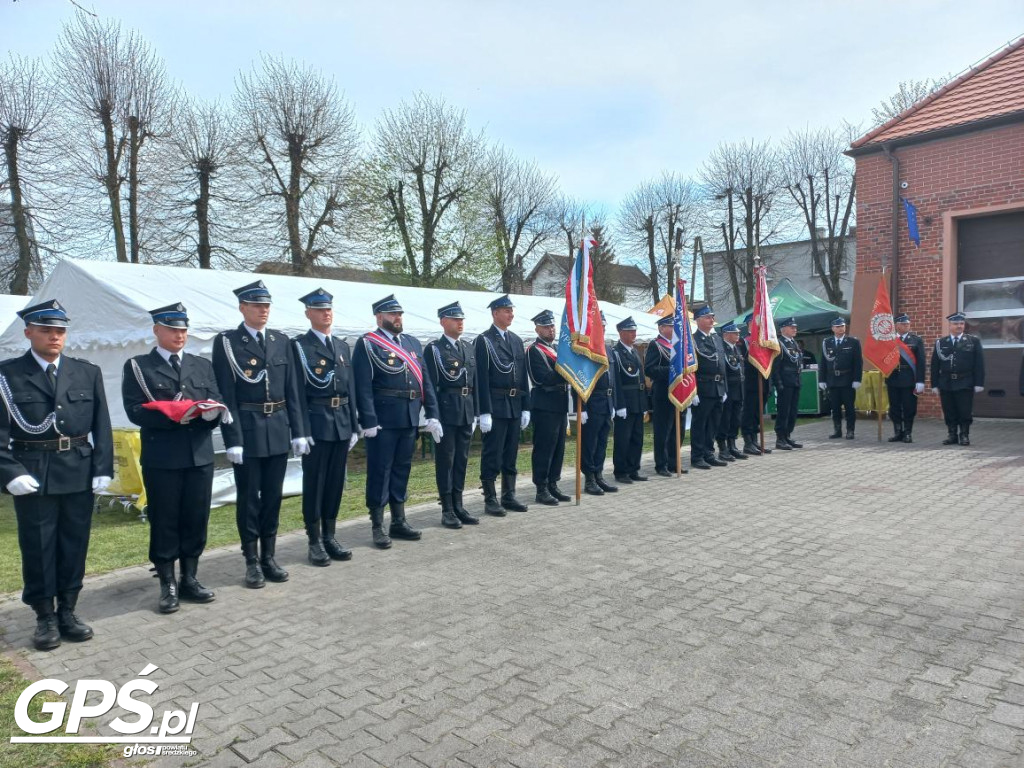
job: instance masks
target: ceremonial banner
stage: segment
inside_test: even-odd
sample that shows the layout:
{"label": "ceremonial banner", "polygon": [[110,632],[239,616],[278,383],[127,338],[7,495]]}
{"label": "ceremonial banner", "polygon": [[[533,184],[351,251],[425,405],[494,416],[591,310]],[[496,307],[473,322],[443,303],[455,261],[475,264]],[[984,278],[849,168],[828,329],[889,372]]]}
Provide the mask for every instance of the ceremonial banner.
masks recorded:
{"label": "ceremonial banner", "polygon": [[880,278],[869,322],[869,332],[863,344],[863,356],[875,366],[886,377],[899,365],[901,355],[915,371],[920,362],[916,360],[911,350],[899,337],[896,331],[885,276]]}
{"label": "ceremonial banner", "polygon": [[769,376],[774,358],[780,353],[780,345],[778,338],[766,281],[766,266],[754,267],[756,283],[753,309],[746,340],[749,361],[762,375],[766,380]]}
{"label": "ceremonial banner", "polygon": [[559,336],[556,368],[585,402],[588,398],[598,379],[608,369],[608,363],[604,337],[605,331],[593,285],[593,268],[590,259],[590,249],[597,242],[586,238],[577,253],[566,285],[566,300]]}
{"label": "ceremonial banner", "polygon": [[670,401],[681,411],[688,407],[696,394],[696,381],[695,374],[697,367],[694,345],[686,308],[685,295],[685,281],[678,279],[676,287],[676,302],[674,314],[672,348],[670,362],[670,383],[668,393]]}
{"label": "ceremonial banner", "polygon": [[921,239],[919,229],[917,211],[916,207],[909,199],[900,197],[905,211],[907,222],[909,239],[913,241],[919,248]]}

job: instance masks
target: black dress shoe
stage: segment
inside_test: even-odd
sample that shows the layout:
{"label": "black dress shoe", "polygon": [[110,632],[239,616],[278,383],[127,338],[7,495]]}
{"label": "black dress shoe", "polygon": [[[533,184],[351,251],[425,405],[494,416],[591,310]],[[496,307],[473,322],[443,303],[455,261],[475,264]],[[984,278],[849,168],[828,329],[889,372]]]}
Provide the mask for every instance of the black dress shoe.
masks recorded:
{"label": "black dress shoe", "polygon": [[853,430],[849,430],[846,435],[846,439],[851,440],[855,439],[855,434]]}
{"label": "black dress shoe", "polygon": [[603,477],[603,473],[597,473],[594,478],[598,486],[606,493],[618,492],[618,487],[607,482]]}
{"label": "black dress shoe", "polygon": [[758,444],[753,441],[745,440],[743,449],[742,450],[744,454],[758,456],[763,454]]}
{"label": "black dress shoe", "polygon": [[802,448],[804,445],[795,441],[790,437],[786,437],[786,441],[789,446],[793,448]]}
{"label": "black dress shoe", "polygon": [[702,459],[701,459],[691,463],[691,467],[696,469],[709,470],[713,467]]}
{"label": "black dress shoe", "polygon": [[393,519],[389,527],[388,535],[393,539],[398,539],[412,541],[421,540],[422,532],[409,526],[404,517],[397,521]]}
{"label": "black dress shoe", "polygon": [[629,476],[624,474],[614,473],[613,476],[616,482],[625,485],[632,484],[632,480]]}
{"label": "black dress shoe", "polygon": [[310,537],[308,545],[308,557],[310,564],[319,567],[326,567],[330,565],[332,561],[325,548],[322,540],[318,537]]}
{"label": "black dress shoe", "polygon": [[836,430],[831,434],[829,435],[829,439],[839,439],[843,437],[841,430]]}
{"label": "black dress shoe", "polygon": [[535,498],[536,502],[542,504],[550,506],[556,506],[560,503],[549,491],[545,484],[538,484]]}
{"label": "black dress shoe", "polygon": [[887,442],[893,443],[898,442],[904,442],[905,433],[901,431],[889,438],[888,438]]}
{"label": "black dress shoe", "polygon": [[776,443],[775,449],[789,451],[794,449],[783,439],[778,439]]}
{"label": "black dress shoe", "polygon": [[552,482],[548,484],[548,491],[554,498],[560,502],[566,502],[571,501],[571,497],[561,491],[556,482]]}
{"label": "black dress shoe", "polygon": [[909,431],[903,435],[902,441],[905,443],[911,443],[913,442],[912,435]]}
{"label": "black dress shoe", "polygon": [[647,481],[649,477],[639,474],[639,472],[634,472],[629,475],[629,479],[634,482],[640,482]]}
{"label": "black dress shoe", "polygon": [[585,474],[584,492],[590,495],[595,495],[597,496],[604,495],[604,491],[597,483],[593,475]]}
{"label": "black dress shoe", "polygon": [[964,446],[969,446],[970,442],[969,438],[966,434],[962,434],[959,438],[959,445]]}
{"label": "black dress shoe", "polygon": [[671,477],[673,473],[668,470],[669,469],[663,468],[659,468],[655,470],[656,474],[663,477]]}
{"label": "black dress shoe", "polygon": [[722,460],[718,457],[713,455],[709,457],[705,457],[705,462],[713,467],[725,467],[729,465],[728,462]]}

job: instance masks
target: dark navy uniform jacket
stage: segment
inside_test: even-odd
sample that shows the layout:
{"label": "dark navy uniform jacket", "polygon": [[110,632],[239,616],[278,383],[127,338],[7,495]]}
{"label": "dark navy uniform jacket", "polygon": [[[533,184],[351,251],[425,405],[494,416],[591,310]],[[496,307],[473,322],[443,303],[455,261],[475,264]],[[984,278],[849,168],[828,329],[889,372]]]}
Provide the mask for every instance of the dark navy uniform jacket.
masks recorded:
{"label": "dark navy uniform jacket", "polygon": [[596,416],[611,416],[613,412],[613,406],[615,398],[615,393],[611,377],[606,369],[597,380],[584,407],[588,414],[592,414]]}
{"label": "dark navy uniform jacket", "polygon": [[964,333],[958,342],[954,342],[952,336],[945,336],[936,340],[931,359],[931,379],[932,387],[951,391],[969,389],[978,386],[984,386],[985,373],[983,351],[980,339],[970,334]]}
{"label": "dark navy uniform jacket", "polygon": [[[6,380],[13,405],[29,425],[41,425],[50,413],[56,414],[54,424],[41,434],[31,434],[21,429],[6,407],[0,406],[0,484],[5,486],[16,477],[29,474],[40,483],[38,495],[78,493],[91,490],[91,479],[98,476],[113,476],[113,439],[100,368],[86,361],[62,355],[58,366],[56,394],[52,392],[45,373],[31,353],[1,362],[0,371]],[[91,435],[91,441],[60,452],[16,449],[10,446],[10,441],[40,441],[57,439],[62,435],[70,438]]]}
{"label": "dark navy uniform jacket", "polygon": [[185,400],[212,400],[223,403],[210,361],[192,354],[180,353],[180,377],[157,350],[153,349],[149,354],[134,357],[125,364],[122,377],[122,398],[126,414],[133,423],[141,427],[141,465],[158,469],[180,469],[211,464],[214,460],[212,432],[219,424],[219,419],[207,421],[197,415],[186,424],[180,424],[159,412],[141,407],[149,400],[138,381],[132,363],[136,363],[150,394],[156,401],[171,401],[179,392]]}
{"label": "dark navy uniform jacket", "polygon": [[610,353],[609,368],[612,378],[616,410],[625,409],[628,414],[644,413],[648,408],[648,401],[643,371],[636,350],[627,348],[621,341],[617,341]]}
{"label": "dark navy uniform jacket", "polygon": [[656,400],[660,400],[662,395],[667,396],[667,390],[670,377],[670,351],[661,344],[657,337],[648,344],[645,355],[644,368],[647,377],[651,379]]}
{"label": "dark navy uniform jacket", "polygon": [[779,340],[781,349],[774,361],[771,372],[771,381],[777,388],[783,386],[788,388],[799,387],[801,382],[802,360],[802,353],[796,341],[787,337],[780,335]]}
{"label": "dark navy uniform jacket", "polygon": [[527,350],[528,371],[531,384],[530,397],[530,410],[561,414],[568,414],[569,406],[568,382],[555,368],[555,360],[550,359],[541,347],[553,350],[552,346],[538,338]]}
{"label": "dark navy uniform jacket", "polygon": [[824,340],[822,347],[822,358],[819,368],[819,380],[825,383],[830,387],[839,387],[850,386],[855,382],[860,382],[862,378],[863,362],[860,341],[846,334],[839,343],[834,336]]}
{"label": "dark navy uniform jacket", "polygon": [[902,339],[913,355],[916,362],[916,372],[901,354],[899,364],[885,380],[888,385],[896,387],[912,387],[918,383],[924,383],[925,379],[926,358],[923,339],[915,334],[909,333]]}
{"label": "dark navy uniform jacket", "polygon": [[746,359],[743,347],[738,343],[731,346],[722,339],[726,369],[727,393],[730,399],[738,398],[743,394],[744,390]]}
{"label": "dark navy uniform jacket", "polygon": [[347,341],[334,337],[330,338],[334,350],[328,348],[314,331],[310,330],[292,340],[296,369],[304,391],[309,431],[306,436],[312,436],[315,441],[347,441],[358,428],[355,390],[351,355]]}
{"label": "dark navy uniform jacket", "polygon": [[[265,351],[241,323],[238,328],[220,333],[214,340],[213,365],[218,388],[234,419],[231,425],[221,425],[225,447],[243,446],[245,455],[255,458],[263,458],[289,452],[291,439],[309,435],[307,418],[290,340],[283,332],[264,328]],[[279,403],[285,404],[268,414],[256,406],[240,408],[240,404]],[[255,379],[265,370],[268,375],[255,384],[242,378],[229,359],[225,341],[241,374],[250,379]]]}
{"label": "dark navy uniform jacket", "polygon": [[425,351],[426,367],[435,390],[442,424],[461,426],[471,425],[474,418],[479,415],[476,361],[472,346],[460,338],[454,345],[449,338],[444,336],[428,344]]}
{"label": "dark navy uniform jacket", "polygon": [[[478,336],[474,342],[479,390],[479,409],[481,414],[490,414],[495,418],[520,418],[522,410],[529,410],[529,390],[526,357],[522,340],[510,330],[506,330],[504,339],[493,324],[488,330]],[[508,393],[515,389],[514,396]]]}
{"label": "dark navy uniform jacket", "polygon": [[[438,406],[430,376],[424,370],[422,349],[418,339],[403,333],[398,336],[401,348],[414,357],[423,375],[421,388],[420,382],[402,359],[369,340],[367,334],[360,338],[353,353],[353,365],[358,412],[361,426],[365,429],[377,426],[388,429],[418,428],[421,405],[425,412],[425,418],[439,419]],[[378,330],[377,333],[391,339],[385,332]]]}
{"label": "dark navy uniform jacket", "polygon": [[696,372],[697,394],[704,405],[705,397],[709,401],[727,394],[727,369],[725,359],[724,343],[718,334],[707,334],[697,329],[693,334],[693,339],[698,367]]}

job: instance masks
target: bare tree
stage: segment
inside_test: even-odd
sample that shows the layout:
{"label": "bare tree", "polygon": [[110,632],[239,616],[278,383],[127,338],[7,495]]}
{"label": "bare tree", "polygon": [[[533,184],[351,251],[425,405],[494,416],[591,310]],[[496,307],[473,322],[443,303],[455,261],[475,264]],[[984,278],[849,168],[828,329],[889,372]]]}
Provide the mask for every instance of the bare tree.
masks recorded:
{"label": "bare tree", "polygon": [[12,54],[7,61],[0,61],[0,141],[3,145],[4,161],[0,178],[0,191],[10,195],[9,226],[6,217],[0,218],[0,256],[9,235],[17,247],[14,260],[0,262],[0,277],[13,295],[28,295],[33,276],[38,279],[41,272],[36,218],[33,212],[33,191],[43,196],[38,185],[42,180],[39,176],[40,166],[46,163],[35,162],[46,149],[47,142],[44,133],[53,117],[54,109],[51,86],[39,61],[19,58]]}
{"label": "bare tree", "polygon": [[590,227],[590,235],[597,245],[592,247],[590,254],[593,271],[594,287],[595,293],[600,300],[622,305],[626,296],[624,287],[616,281],[614,268],[617,264],[617,257],[614,244],[610,233],[601,220],[594,220]]}
{"label": "bare tree", "polygon": [[265,222],[277,230],[279,252],[286,254],[294,274],[307,274],[318,260],[328,256],[342,233],[342,217],[346,207],[345,187],[351,175],[358,154],[358,135],[353,111],[332,80],[304,64],[264,56],[260,67],[238,79],[235,103],[241,126],[241,138],[250,164],[257,173],[254,179],[254,202],[262,206],[267,215]]}
{"label": "bare tree", "polygon": [[551,237],[556,227],[551,208],[556,192],[555,178],[542,172],[535,163],[519,160],[509,151],[501,147],[494,147],[488,159],[485,198],[487,207],[493,221],[503,292],[522,291],[524,276],[524,263],[538,247]]}
{"label": "bare tree", "polygon": [[487,153],[482,134],[470,130],[464,112],[423,94],[416,94],[410,102],[403,102],[395,109],[385,111],[377,124],[369,153],[359,178],[360,220],[356,235],[364,244],[395,255],[414,285],[433,286],[459,276],[487,277],[496,273],[492,260],[472,260],[472,254],[479,251],[493,252],[495,248],[493,218],[486,205]]}
{"label": "bare tree", "polygon": [[618,214],[618,225],[624,237],[627,250],[643,263],[647,263],[651,289],[652,304],[656,304],[662,297],[660,277],[662,273],[659,267],[656,235],[657,231],[660,201],[653,182],[645,182],[630,193],[620,207]]}
{"label": "bare tree", "polygon": [[840,277],[849,267],[845,246],[853,214],[856,184],[852,161],[842,153],[850,143],[853,131],[848,127],[844,130],[820,129],[791,133],[784,143],[782,153],[784,184],[803,223],[806,227],[810,238],[812,262],[825,290],[828,301],[840,306],[844,303]]}
{"label": "bare tree", "polygon": [[768,141],[750,142],[721,143],[702,166],[701,177],[706,195],[706,229],[720,233],[723,246],[725,269],[730,282],[737,313],[752,305],[754,288],[753,270],[755,257],[760,247],[772,241],[784,221],[784,210],[776,205],[778,193],[783,190],[779,155]]}
{"label": "bare tree", "polygon": [[[652,183],[651,188],[656,206],[655,233],[657,248],[656,260],[657,268],[663,276],[668,290],[672,290],[673,280],[688,277],[690,264],[686,264],[686,247],[698,230],[701,212],[700,206],[701,190],[693,181],[673,173],[664,173],[658,180]],[[677,242],[683,247],[681,262],[677,263],[675,250]]]}
{"label": "bare tree", "polygon": [[947,76],[935,79],[900,81],[897,92],[872,109],[872,119],[874,127],[880,126],[899,115],[949,82],[952,77]]}

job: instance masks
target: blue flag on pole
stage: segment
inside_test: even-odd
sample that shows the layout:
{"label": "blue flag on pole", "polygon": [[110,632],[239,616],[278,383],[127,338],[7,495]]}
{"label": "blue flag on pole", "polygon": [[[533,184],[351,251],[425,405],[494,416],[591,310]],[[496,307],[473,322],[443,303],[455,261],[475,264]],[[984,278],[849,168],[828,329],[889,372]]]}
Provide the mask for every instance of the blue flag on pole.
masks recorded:
{"label": "blue flag on pole", "polygon": [[921,238],[918,225],[917,212],[916,208],[913,203],[906,198],[901,198],[906,214],[909,238],[914,241],[916,246],[919,247]]}

